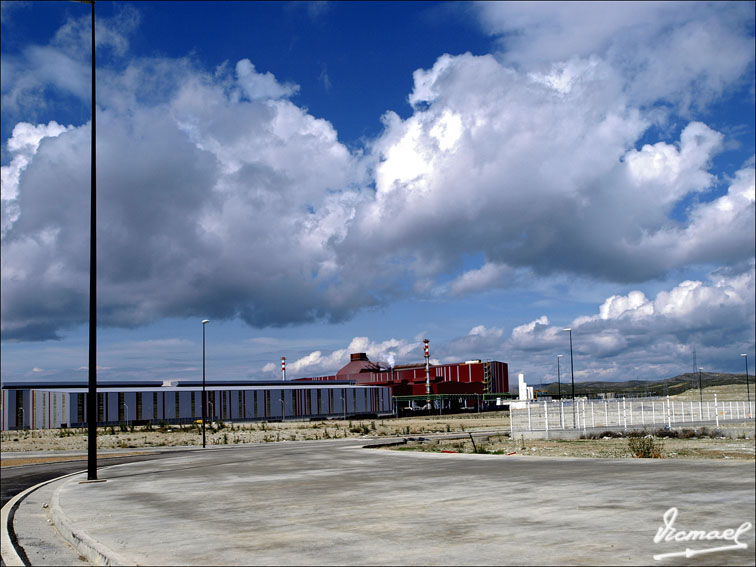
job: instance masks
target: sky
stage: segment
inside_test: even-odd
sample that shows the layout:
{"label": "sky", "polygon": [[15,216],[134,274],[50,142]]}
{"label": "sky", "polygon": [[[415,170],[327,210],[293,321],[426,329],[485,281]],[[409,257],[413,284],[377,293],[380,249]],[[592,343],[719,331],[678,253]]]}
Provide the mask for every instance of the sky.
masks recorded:
{"label": "sky", "polygon": [[[98,380],[201,379],[204,318],[207,380],[267,380],[280,378],[280,356],[287,357],[287,378],[333,374],[357,351],[387,365],[422,362],[424,338],[430,339],[431,361],[501,360],[532,384],[556,381],[559,353],[563,379],[570,366],[570,327],[575,381],[660,379],[703,368],[704,372],[744,372],[744,353],[754,372],[755,171],[754,2],[113,2],[97,1]],[[91,15],[86,3],[1,1],[2,124],[2,381],[86,380],[88,357]]]}

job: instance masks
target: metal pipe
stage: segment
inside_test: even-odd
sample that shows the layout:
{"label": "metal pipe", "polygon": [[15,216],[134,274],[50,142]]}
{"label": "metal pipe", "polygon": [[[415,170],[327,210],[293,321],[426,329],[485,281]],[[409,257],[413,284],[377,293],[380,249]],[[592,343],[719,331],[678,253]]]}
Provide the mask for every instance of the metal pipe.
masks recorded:
{"label": "metal pipe", "polygon": [[573,426],[574,428],[575,420],[576,416],[575,415],[576,410],[575,405],[574,377],[573,351],[572,338],[572,328],[567,328],[563,331],[569,332],[570,342],[570,350],[571,372],[572,390],[571,394],[573,410]]}
{"label": "metal pipe", "polygon": [[97,304],[96,205],[96,82],[95,43],[95,0],[90,0],[91,8],[91,103],[92,107],[91,132],[91,176],[90,199],[90,274],[89,319],[88,395],[87,401],[88,419],[88,480],[97,480],[97,381]]}
{"label": "metal pipe", "polygon": [[699,367],[698,371],[699,379],[699,388],[700,400],[702,403],[702,386],[701,373],[703,369]]}
{"label": "metal pipe", "polygon": [[205,327],[209,320],[202,320],[202,422],[203,448],[206,448],[206,438],[205,423],[207,419],[206,414],[206,406],[209,402],[207,401],[206,384],[206,368],[205,345]]}
{"label": "metal pipe", "polygon": [[748,362],[748,358],[747,354],[740,354],[740,356],[745,358],[746,378],[747,394],[749,413],[750,411],[750,396],[749,377]]}
{"label": "metal pipe", "polygon": [[[429,348],[429,340],[425,338],[424,343],[425,369],[426,387],[426,395],[430,397],[431,391],[430,385],[430,381]],[[431,400],[428,397],[427,402],[428,410],[430,411]]]}

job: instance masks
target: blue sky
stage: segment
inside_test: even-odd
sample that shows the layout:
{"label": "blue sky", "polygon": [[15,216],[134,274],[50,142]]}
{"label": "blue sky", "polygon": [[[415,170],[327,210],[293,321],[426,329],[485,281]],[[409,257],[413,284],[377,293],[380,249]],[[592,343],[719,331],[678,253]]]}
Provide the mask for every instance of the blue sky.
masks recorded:
{"label": "blue sky", "polygon": [[[373,360],[402,363],[422,360],[422,338],[430,338],[432,359],[447,362],[476,358],[503,360],[532,383],[556,380],[556,354],[570,354],[566,326],[573,329],[576,380],[660,379],[693,369],[693,351],[704,370],[738,372],[754,350],[754,3],[738,3],[104,2],[97,3],[100,380],[190,378],[201,376],[201,320],[207,318],[208,376],[212,379],[277,379],[280,356],[287,356],[289,376],[331,374],[348,361],[348,352],[367,351]],[[70,2],[2,2],[2,380],[86,379],[87,357],[89,134],[89,6]]]}

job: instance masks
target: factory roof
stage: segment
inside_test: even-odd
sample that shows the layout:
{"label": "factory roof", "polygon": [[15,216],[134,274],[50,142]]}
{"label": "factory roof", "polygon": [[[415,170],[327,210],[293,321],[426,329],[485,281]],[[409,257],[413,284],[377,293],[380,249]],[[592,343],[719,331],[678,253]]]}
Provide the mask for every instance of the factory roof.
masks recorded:
{"label": "factory roof", "polygon": [[363,373],[364,372],[375,372],[380,371],[380,366],[374,363],[369,360],[366,353],[352,353],[350,362],[338,371],[336,376],[346,376]]}

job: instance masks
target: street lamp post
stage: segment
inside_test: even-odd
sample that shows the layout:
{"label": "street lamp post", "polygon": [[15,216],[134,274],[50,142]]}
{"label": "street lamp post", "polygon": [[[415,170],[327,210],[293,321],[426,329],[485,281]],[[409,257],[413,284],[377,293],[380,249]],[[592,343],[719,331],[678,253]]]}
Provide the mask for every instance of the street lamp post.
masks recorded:
{"label": "street lamp post", "polygon": [[97,370],[96,356],[97,352],[97,295],[96,198],[96,74],[95,51],[95,0],[78,0],[79,2],[91,5],[91,160],[90,203],[90,270],[88,365],[87,424],[88,433],[87,454],[87,480],[92,481],[97,480],[97,378],[96,374]]}
{"label": "street lamp post", "polygon": [[[25,427],[25,412],[23,407],[17,409],[21,410],[20,411],[22,416],[21,423],[21,429],[23,430]],[[17,425],[17,430],[18,428],[18,423]]]}
{"label": "street lamp post", "polygon": [[204,449],[206,446],[206,435],[205,431],[206,413],[206,408],[207,400],[206,391],[205,352],[205,325],[211,321],[207,320],[202,320],[202,424],[203,446]]}
{"label": "street lamp post", "polygon": [[561,389],[560,368],[560,360],[563,356],[562,354],[558,354],[557,356],[558,368],[558,394],[560,400],[561,398]]}
{"label": "street lamp post", "polygon": [[570,342],[570,351],[571,373],[571,392],[573,415],[573,427],[577,426],[576,425],[576,414],[575,401],[574,378],[573,350],[572,339],[572,328],[566,328],[562,331],[569,332]]}
{"label": "street lamp post", "polygon": [[748,359],[747,354],[740,354],[740,356],[745,358],[746,377],[747,395],[748,405],[749,411],[750,413],[750,395],[749,378],[748,363]]}
{"label": "street lamp post", "polygon": [[701,375],[703,368],[699,367],[698,369],[699,379],[699,387],[700,401],[702,405],[702,379]]}
{"label": "street lamp post", "polygon": [[128,426],[129,420],[128,411],[129,413],[128,406],[125,402],[123,405],[125,409],[125,420],[127,428]]}

